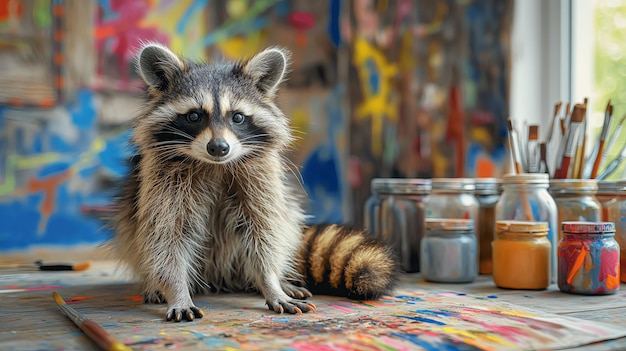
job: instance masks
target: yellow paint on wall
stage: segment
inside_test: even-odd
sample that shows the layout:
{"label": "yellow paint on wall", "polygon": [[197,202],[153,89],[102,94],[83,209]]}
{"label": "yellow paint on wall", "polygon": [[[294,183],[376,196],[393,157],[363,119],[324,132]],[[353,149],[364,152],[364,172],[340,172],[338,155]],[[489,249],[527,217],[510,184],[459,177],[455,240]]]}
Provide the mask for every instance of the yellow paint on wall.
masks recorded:
{"label": "yellow paint on wall", "polygon": [[238,60],[250,57],[264,48],[267,36],[264,31],[257,31],[244,36],[236,36],[217,42],[216,45],[224,56],[226,59]]}
{"label": "yellow paint on wall", "polygon": [[[358,72],[361,83],[361,87],[364,98],[363,102],[357,108],[355,112],[357,120],[371,118],[371,150],[374,155],[380,155],[382,151],[383,128],[385,119],[395,122],[397,119],[397,106],[392,95],[392,79],[398,72],[398,66],[394,63],[388,61],[383,53],[376,47],[361,37],[357,37],[354,42],[354,49],[353,62]],[[373,75],[377,75],[378,87],[377,91],[372,90],[370,80]]]}
{"label": "yellow paint on wall", "polygon": [[[169,47],[175,52],[183,54],[188,57],[200,59],[206,59],[204,48],[200,45],[195,45],[202,37],[206,31],[206,22],[203,18],[203,11],[198,11],[190,16],[189,21],[191,24],[186,26],[186,30],[182,35],[178,33],[176,28],[180,20],[195,0],[180,0],[171,3],[166,10],[150,11],[146,18],[142,20],[141,25],[147,27],[154,27],[159,28],[159,31],[166,33],[170,40]],[[153,10],[157,6],[156,1],[152,5]],[[194,42],[194,46],[189,44]]]}

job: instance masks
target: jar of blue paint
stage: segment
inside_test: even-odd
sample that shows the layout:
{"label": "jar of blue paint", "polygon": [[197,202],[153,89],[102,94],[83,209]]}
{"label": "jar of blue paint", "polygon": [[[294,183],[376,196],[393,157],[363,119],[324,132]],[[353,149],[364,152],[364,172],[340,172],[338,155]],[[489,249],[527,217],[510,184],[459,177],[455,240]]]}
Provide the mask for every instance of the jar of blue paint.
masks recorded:
{"label": "jar of blue paint", "polygon": [[426,233],[421,243],[421,272],[424,279],[431,282],[450,283],[466,283],[474,281],[478,275],[477,254],[477,241],[474,231],[474,221],[465,219],[430,218],[426,220]]}
{"label": "jar of blue paint", "polygon": [[[503,176],[503,191],[498,200],[495,211],[495,221],[502,221],[548,222],[548,229],[547,237],[551,245],[551,276],[550,281],[556,284],[557,274],[557,258],[558,236],[559,229],[558,224],[558,212],[557,205],[555,200],[548,190],[550,184],[548,174],[508,174]],[[494,240],[496,237],[496,233],[494,233]]]}

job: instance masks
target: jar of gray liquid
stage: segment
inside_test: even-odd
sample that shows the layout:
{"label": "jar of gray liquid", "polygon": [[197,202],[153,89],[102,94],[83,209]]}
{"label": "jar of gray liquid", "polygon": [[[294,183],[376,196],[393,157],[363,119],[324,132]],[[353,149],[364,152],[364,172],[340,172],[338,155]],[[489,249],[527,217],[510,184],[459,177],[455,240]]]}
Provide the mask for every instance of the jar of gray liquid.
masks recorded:
{"label": "jar of gray liquid", "polygon": [[463,219],[429,218],[426,222],[426,234],[421,243],[421,274],[425,280],[433,282],[448,283],[466,283],[474,281],[478,275],[477,254],[477,241],[474,231],[474,224],[472,220]]}
{"label": "jar of gray liquid", "polygon": [[420,243],[425,231],[425,215],[424,198],[429,194],[431,187],[431,179],[406,179],[396,178],[393,182],[386,197],[382,200],[381,209],[381,235],[377,237],[393,248],[399,260],[401,269],[407,273],[419,272],[420,256]]}

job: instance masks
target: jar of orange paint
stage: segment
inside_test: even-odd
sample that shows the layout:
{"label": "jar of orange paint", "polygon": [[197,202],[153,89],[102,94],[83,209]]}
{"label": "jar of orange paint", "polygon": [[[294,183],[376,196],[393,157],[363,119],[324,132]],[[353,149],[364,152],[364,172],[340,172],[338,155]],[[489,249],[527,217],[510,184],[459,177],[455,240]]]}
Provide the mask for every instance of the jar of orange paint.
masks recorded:
{"label": "jar of orange paint", "polygon": [[496,221],[495,237],[493,244],[493,277],[495,285],[501,288],[537,290],[545,289],[550,285],[551,277],[551,256],[552,247],[550,241],[547,237],[549,230],[548,222],[512,221]]}
{"label": "jar of orange paint", "polygon": [[613,222],[581,222],[570,221],[562,223],[563,238],[559,242],[558,285],[560,290],[564,292],[588,295],[599,295],[612,294],[618,291],[620,286],[620,248],[615,239],[615,226]]}

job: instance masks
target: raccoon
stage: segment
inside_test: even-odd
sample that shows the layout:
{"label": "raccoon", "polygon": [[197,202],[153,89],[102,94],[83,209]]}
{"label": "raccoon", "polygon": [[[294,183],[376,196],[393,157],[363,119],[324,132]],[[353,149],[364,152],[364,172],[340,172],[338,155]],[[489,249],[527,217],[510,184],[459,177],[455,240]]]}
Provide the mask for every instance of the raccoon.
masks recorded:
{"label": "raccoon", "polygon": [[375,299],[392,290],[396,275],[396,260],[388,247],[371,239],[365,232],[331,224],[306,227],[301,195],[289,176],[292,171],[285,154],[294,138],[287,118],[275,103],[276,93],[288,70],[290,53],[283,48],[271,47],[244,61],[203,63],[189,60],[158,44],[150,43],[142,47],[137,58],[137,70],[147,85],[145,103],[133,119],[131,142],[136,151],[131,163],[131,170],[115,203],[113,247],[119,258],[136,274],[146,303],[167,303],[166,320],[178,321],[204,317],[204,313],[192,301],[193,294],[215,292],[258,292],[263,296],[269,309],[281,313],[301,313],[315,310],[315,305],[306,301],[311,292],[344,296],[356,299]]}

